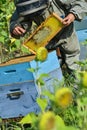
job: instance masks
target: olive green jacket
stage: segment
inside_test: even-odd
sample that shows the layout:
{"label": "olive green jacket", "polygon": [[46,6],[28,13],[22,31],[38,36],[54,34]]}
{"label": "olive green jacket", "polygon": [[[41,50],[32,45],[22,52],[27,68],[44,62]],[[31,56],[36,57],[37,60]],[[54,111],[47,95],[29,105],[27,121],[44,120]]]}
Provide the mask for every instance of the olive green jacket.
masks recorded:
{"label": "olive green jacket", "polygon": [[[51,0],[54,1],[52,2],[56,4],[53,5],[55,12],[58,12],[60,16],[61,15],[67,15],[69,13],[73,13],[75,16],[76,20],[80,20],[83,19],[83,18],[87,12],[87,3],[83,0]],[[60,9],[55,9],[58,8]]]}

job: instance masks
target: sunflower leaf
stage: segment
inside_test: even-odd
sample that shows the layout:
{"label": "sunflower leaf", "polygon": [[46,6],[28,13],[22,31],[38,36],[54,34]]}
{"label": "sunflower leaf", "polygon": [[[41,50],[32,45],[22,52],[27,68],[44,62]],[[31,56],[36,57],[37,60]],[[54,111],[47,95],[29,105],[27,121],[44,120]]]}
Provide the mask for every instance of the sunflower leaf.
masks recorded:
{"label": "sunflower leaf", "polygon": [[44,99],[37,98],[37,102],[40,107],[42,111],[42,112],[46,109],[47,105],[47,101],[48,100]]}

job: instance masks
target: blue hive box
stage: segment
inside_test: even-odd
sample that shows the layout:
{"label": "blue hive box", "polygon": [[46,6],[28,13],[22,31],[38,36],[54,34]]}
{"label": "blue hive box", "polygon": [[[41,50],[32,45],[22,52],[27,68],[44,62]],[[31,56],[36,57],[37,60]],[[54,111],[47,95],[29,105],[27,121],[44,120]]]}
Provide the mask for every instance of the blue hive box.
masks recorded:
{"label": "blue hive box", "polygon": [[87,29],[87,16],[85,17],[84,18],[81,22],[77,21],[75,21],[75,25],[76,31],[85,30]]}
{"label": "blue hive box", "polygon": [[34,82],[34,78],[32,73],[27,71],[28,68],[30,68],[30,63],[28,62],[24,62],[26,63],[15,64],[2,67],[0,67],[0,114],[1,118],[11,118],[24,116],[26,114],[30,112],[35,112],[36,114],[39,110],[39,108],[36,102],[36,98],[38,95],[36,87]]}
{"label": "blue hive box", "polygon": [[85,17],[81,22],[77,22],[76,20],[75,25],[75,26],[77,34],[79,41],[80,42],[85,42],[83,41],[87,40],[87,17]]}
{"label": "blue hive box", "polygon": [[80,45],[81,50],[80,55],[80,60],[86,59],[87,57],[87,50],[86,46],[83,45],[82,42],[85,42],[87,39],[87,16],[80,22],[75,21],[75,25],[76,31],[79,41],[81,44]]}
{"label": "blue hive box", "polygon": [[[0,117],[4,119],[9,118],[15,118],[23,116],[31,112],[39,113],[40,109],[37,103],[36,102],[36,98],[37,98],[39,93],[38,92],[38,88],[36,84],[35,83],[35,78],[36,78],[35,74],[28,71],[27,69],[31,68],[35,68],[36,66],[36,64],[34,60],[30,61],[28,61],[20,63],[6,65],[4,66],[0,66]],[[45,82],[48,87],[50,87],[52,86],[51,81],[52,83],[53,78],[56,78],[60,80],[62,79],[62,73],[60,67],[59,62],[57,58],[56,53],[54,50],[53,52],[49,53],[47,60],[45,62],[39,63],[39,66],[40,68],[38,72],[39,74],[44,73],[49,73],[50,76],[49,77],[45,79]]]}

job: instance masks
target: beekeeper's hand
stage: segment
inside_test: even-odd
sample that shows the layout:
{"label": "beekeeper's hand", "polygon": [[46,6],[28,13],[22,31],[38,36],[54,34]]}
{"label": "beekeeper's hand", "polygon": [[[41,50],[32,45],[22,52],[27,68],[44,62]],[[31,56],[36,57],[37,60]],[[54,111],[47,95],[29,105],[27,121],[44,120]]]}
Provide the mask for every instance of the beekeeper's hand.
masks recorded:
{"label": "beekeeper's hand", "polygon": [[19,26],[16,26],[13,31],[12,33],[15,35],[21,35],[25,33],[27,31],[25,29]]}
{"label": "beekeeper's hand", "polygon": [[71,24],[73,21],[74,23],[75,18],[74,14],[71,13],[67,15],[63,20],[64,21],[62,21],[65,26],[67,26]]}

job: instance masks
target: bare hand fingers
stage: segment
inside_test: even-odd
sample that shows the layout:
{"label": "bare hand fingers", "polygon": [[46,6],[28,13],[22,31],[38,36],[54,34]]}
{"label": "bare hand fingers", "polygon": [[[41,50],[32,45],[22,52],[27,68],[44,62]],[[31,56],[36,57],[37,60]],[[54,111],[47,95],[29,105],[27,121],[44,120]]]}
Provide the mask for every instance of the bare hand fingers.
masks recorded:
{"label": "bare hand fingers", "polygon": [[13,29],[13,34],[18,35],[22,35],[22,34],[26,32],[24,31],[27,31],[22,28],[18,26],[19,27],[15,27],[14,31]]}
{"label": "bare hand fingers", "polygon": [[63,20],[63,24],[66,26],[68,26],[71,22],[72,21],[68,18],[64,18]]}
{"label": "bare hand fingers", "polygon": [[71,13],[69,15],[68,13],[68,17],[67,15],[63,20],[63,24],[66,26],[67,26],[75,20],[75,16]]}

